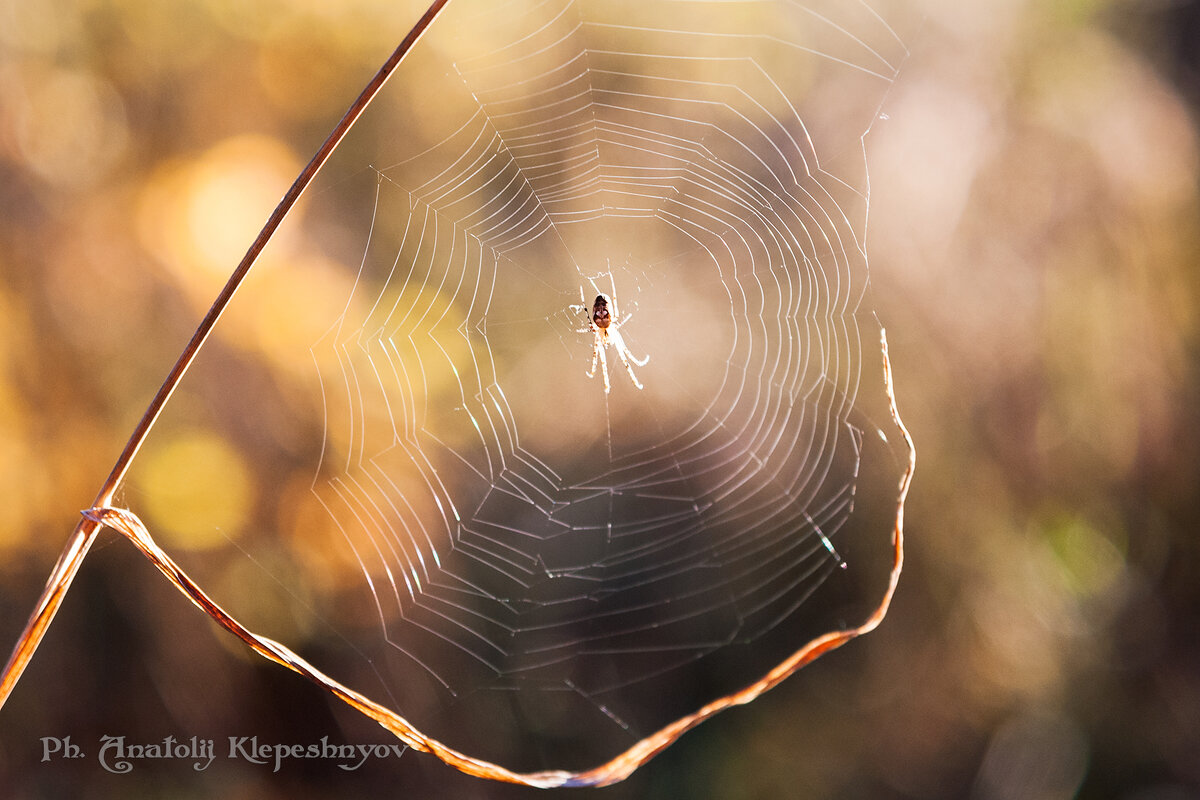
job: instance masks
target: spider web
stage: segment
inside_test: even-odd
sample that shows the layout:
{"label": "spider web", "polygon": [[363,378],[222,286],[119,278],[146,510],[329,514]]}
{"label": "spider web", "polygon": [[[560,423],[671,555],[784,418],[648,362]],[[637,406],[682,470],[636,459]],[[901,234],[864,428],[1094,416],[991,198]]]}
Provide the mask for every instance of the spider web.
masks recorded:
{"label": "spider web", "polygon": [[[311,485],[333,539],[358,566],[362,577],[318,610],[336,635],[310,645],[332,675],[389,704],[422,730],[464,752],[518,768],[588,767],[706,703],[740,689],[821,633],[857,624],[875,608],[887,582],[897,483],[903,467],[878,364],[878,327],[867,304],[865,137],[907,51],[879,11],[862,2],[547,1],[453,4],[397,75],[393,102],[377,104],[341,150],[308,216],[349,221],[312,234],[353,276],[353,288],[310,351],[321,404],[319,465]],[[631,368],[645,389],[637,389],[613,347],[605,350],[612,392],[588,373],[596,343],[586,324],[592,298],[602,292],[614,297],[616,323],[632,354],[649,362]]]}

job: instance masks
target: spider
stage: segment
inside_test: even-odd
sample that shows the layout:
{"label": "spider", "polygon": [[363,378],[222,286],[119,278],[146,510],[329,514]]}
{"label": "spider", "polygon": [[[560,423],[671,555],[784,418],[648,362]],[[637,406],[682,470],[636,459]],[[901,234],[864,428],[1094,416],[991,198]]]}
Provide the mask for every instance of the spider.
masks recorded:
{"label": "spider", "polygon": [[[591,332],[594,336],[591,369],[586,373],[589,378],[594,377],[598,360],[602,371],[605,394],[610,393],[611,388],[608,371],[606,347],[610,345],[615,349],[635,386],[640,390],[644,387],[637,379],[630,361],[640,367],[649,362],[649,354],[640,360],[634,356],[625,343],[618,329],[625,322],[619,318],[614,292],[613,299],[604,293],[599,293],[591,307],[587,326],[576,330],[581,333]],[[580,288],[581,304],[571,306],[587,314],[588,308],[582,286]]]}

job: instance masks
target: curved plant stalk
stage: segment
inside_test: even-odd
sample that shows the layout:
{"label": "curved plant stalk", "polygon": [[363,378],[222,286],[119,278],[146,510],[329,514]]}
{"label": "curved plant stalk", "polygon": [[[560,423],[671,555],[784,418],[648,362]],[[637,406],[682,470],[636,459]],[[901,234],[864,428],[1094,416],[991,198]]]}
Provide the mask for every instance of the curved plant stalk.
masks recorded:
{"label": "curved plant stalk", "polygon": [[[211,306],[142,417],[93,503],[95,509],[110,505],[133,460],[164,407],[264,248],[338,145],[384,85],[396,68],[444,7],[449,0],[435,0],[372,78],[289,188]],[[66,545],[28,622],[0,678],[0,708],[5,703],[46,632],[101,526],[95,516],[85,512]]]}
{"label": "curved plant stalk", "polygon": [[262,656],[300,674],[375,721],[407,745],[419,751],[431,753],[449,765],[474,776],[540,788],[602,786],[620,782],[699,723],[729,707],[749,703],[816,658],[877,627],[885,617],[898,582],[903,562],[903,507],[915,465],[915,450],[910,435],[901,421],[895,403],[885,334],[881,329],[884,381],[893,421],[901,433],[908,451],[908,462],[899,483],[895,521],[892,535],[893,562],[886,589],[877,608],[857,627],[831,632],[812,640],[757,681],[739,691],[717,699],[653,733],[609,761],[590,769],[574,772],[559,770],[519,773],[490,762],[468,756],[428,736],[396,712],[324,674],[285,645],[252,632],[223,610],[156,544],[141,520],[128,509],[97,507],[84,512],[84,520],[94,527],[103,525],[123,533],[192,603]]}
{"label": "curved plant stalk", "polygon": [[810,641],[754,683],[710,703],[651,734],[605,763],[579,772],[560,770],[520,773],[462,753],[426,735],[398,713],[327,676],[283,644],[250,631],[212,600],[159,546],[139,518],[130,510],[112,507],[112,499],[149,430],[267,242],[336,147],[403,58],[449,0],[436,0],[373,78],[288,191],[206,315],[141,420],[100,491],[92,508],[87,510],[69,540],[0,679],[0,707],[7,699],[46,631],[85,556],[103,526],[124,534],[190,601],[260,655],[303,676],[377,722],[411,748],[434,755],[451,766],[473,776],[543,788],[611,785],[623,780],[697,724],[730,707],[749,703],[816,658],[877,627],[888,611],[903,565],[903,508],[915,466],[915,448],[896,408],[885,331],[880,331],[884,385],[893,422],[901,433],[909,457],[900,481],[892,536],[893,561],[886,589],[874,611],[857,627],[830,632]]}

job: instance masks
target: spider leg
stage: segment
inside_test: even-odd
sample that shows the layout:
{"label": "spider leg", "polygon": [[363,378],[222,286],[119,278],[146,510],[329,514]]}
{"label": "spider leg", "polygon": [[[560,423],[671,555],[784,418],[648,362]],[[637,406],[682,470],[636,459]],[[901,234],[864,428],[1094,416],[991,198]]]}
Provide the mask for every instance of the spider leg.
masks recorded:
{"label": "spider leg", "polygon": [[602,353],[602,344],[600,335],[597,332],[594,337],[593,348],[593,354],[590,368],[586,373],[589,378],[594,377],[597,364],[597,362],[600,358]]}
{"label": "spider leg", "polygon": [[625,351],[618,351],[622,361],[624,364],[631,380],[638,389],[640,390],[644,388],[643,386],[637,378],[626,356]]}
{"label": "spider leg", "polygon": [[616,329],[620,325],[617,325],[610,328],[609,334],[614,343],[628,360],[630,360],[639,367],[646,365],[650,358],[649,354],[640,359],[633,355],[631,351],[624,342],[623,338]]}
{"label": "spider leg", "polygon": [[639,366],[644,366],[649,361],[649,354],[641,362],[630,352],[619,333],[615,330],[610,332],[610,337],[611,341],[627,371],[631,380],[638,389],[644,388],[634,373],[630,360]]}
{"label": "spider leg", "polygon": [[632,353],[626,346],[625,348],[622,340],[622,343],[624,352],[628,357],[631,360],[639,367],[646,365],[650,359],[649,352],[640,360],[632,354]]}
{"label": "spider leg", "polygon": [[605,349],[602,344],[599,350],[599,355],[603,378],[604,383],[605,393],[609,394],[611,389]]}
{"label": "spider leg", "polygon": [[583,287],[581,285],[580,290],[580,304],[572,304],[568,307],[574,311],[578,311],[584,315],[588,323],[582,328],[577,330],[577,332],[585,332],[591,330],[591,312],[589,307],[586,303],[586,299],[584,295]]}
{"label": "spider leg", "polygon": [[617,321],[621,320],[618,310],[616,291],[615,277],[611,271],[608,274],[610,279],[611,287],[611,293],[609,297],[612,306],[611,311],[613,320]]}

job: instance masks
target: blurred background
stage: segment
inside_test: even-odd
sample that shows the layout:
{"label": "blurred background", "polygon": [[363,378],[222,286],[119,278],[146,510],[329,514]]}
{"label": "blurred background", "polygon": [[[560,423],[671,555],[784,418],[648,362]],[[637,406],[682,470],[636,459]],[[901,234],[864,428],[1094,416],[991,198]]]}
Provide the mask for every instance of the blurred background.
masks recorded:
{"label": "blurred background", "polygon": [[[1200,102],[1200,10],[1190,2],[917,0],[904,5],[909,58],[867,143],[872,187],[868,240],[876,311],[888,331],[899,407],[918,447],[918,468],[906,515],[907,565],[891,613],[878,631],[814,663],[757,702],[704,724],[604,797],[1108,799],[1171,800],[1200,797],[1200,463],[1198,443],[1196,103]],[[296,172],[421,10],[419,2],[279,2],[0,2],[0,647],[14,643],[63,543],[203,311]],[[271,770],[219,761],[203,772],[175,760],[112,776],[88,759],[42,763],[42,736],[94,743],[105,733],[144,737],[257,735],[265,742],[294,741],[298,731],[323,731],[342,741],[387,742],[376,728],[289,673],[248,654],[179,596],[129,545],[110,536],[90,556],[45,643],[0,716],[0,786],[10,796],[299,797],[303,796],[534,797],[537,792],[469,779],[418,753],[348,772],[321,761]],[[237,587],[247,560],[232,538],[256,496],[202,496],[193,510],[150,485],[130,506],[203,520],[164,545],[204,554],[212,579]],[[178,471],[253,486],[246,454],[209,432],[144,453],[146,475]],[[272,338],[316,337],[284,306],[267,312],[249,340],[269,350]],[[302,538],[294,495],[284,491],[278,524]],[[313,574],[354,574],[312,543]],[[295,267],[310,282],[330,279],[321,263]]]}

